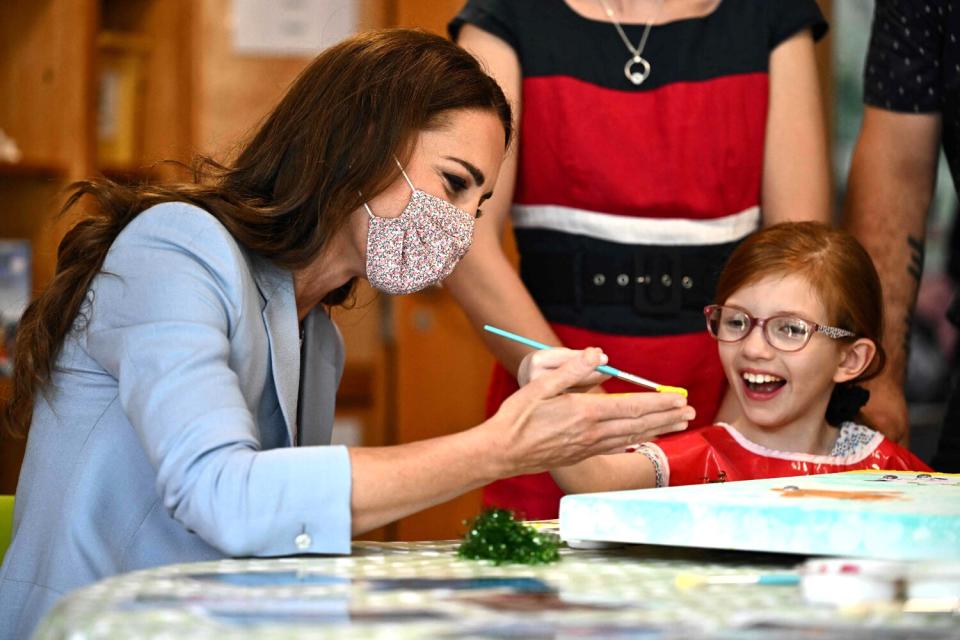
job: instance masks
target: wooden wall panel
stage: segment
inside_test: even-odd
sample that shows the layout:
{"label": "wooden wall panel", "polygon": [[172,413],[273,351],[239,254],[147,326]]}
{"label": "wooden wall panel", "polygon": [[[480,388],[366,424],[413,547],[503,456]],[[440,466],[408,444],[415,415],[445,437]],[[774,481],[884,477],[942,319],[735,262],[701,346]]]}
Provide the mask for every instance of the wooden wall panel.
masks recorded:
{"label": "wooden wall panel", "polygon": [[0,58],[5,61],[0,66],[0,126],[17,141],[26,162],[62,167],[77,178],[90,168],[92,153],[89,142],[93,99],[89,52],[93,39],[95,11],[91,0],[37,0],[30,2],[0,2]]}
{"label": "wooden wall panel", "polygon": [[[193,4],[191,0],[166,0],[162,2],[148,2],[142,24],[151,44],[145,72],[147,80],[141,162],[147,166],[163,160],[176,160],[188,163],[193,155],[192,106],[192,85],[189,81],[193,46],[190,35]],[[159,167],[153,171],[164,179],[171,179],[178,174],[172,167]]]}
{"label": "wooden wall panel", "polygon": [[447,35],[446,26],[450,19],[466,4],[466,0],[398,0],[396,7],[396,25],[406,27],[419,27],[443,35]]}
{"label": "wooden wall panel", "polygon": [[[0,495],[11,495],[15,494],[26,443],[26,439],[15,439],[4,434],[0,434]],[[8,378],[0,378],[0,403],[9,398],[10,390],[10,382]]]}
{"label": "wooden wall panel", "polygon": [[[65,181],[89,175],[93,165],[92,133],[94,100],[91,55],[96,19],[95,0],[36,0],[0,2],[0,127],[15,139],[23,155],[22,165],[0,167],[0,237],[27,238],[32,242],[34,288],[46,285],[53,273],[57,245],[65,230],[64,222],[54,223],[53,216],[61,202],[60,189]],[[0,435],[0,493],[11,494],[15,491],[25,442]],[[0,380],[0,402],[9,395],[9,379]]]}
{"label": "wooden wall panel", "polygon": [[[205,153],[212,153],[222,158],[229,157],[238,142],[252,134],[255,127],[279,100],[289,85],[309,61],[310,57],[266,57],[236,54],[232,49],[231,18],[232,0],[203,0],[195,4],[193,23],[194,78],[193,125],[196,148]],[[379,0],[361,0],[360,29],[384,26],[390,18],[389,5]]]}

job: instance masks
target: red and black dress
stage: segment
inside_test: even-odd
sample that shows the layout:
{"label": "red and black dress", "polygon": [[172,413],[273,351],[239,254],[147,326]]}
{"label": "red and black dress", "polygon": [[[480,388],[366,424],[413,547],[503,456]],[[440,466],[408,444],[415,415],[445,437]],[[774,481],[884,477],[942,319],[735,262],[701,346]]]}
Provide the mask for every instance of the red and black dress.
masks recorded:
{"label": "red and black dress", "polygon": [[[724,0],[708,15],[652,27],[643,55],[651,63],[651,75],[638,87],[627,79],[623,67],[631,56],[611,23],[584,18],[561,0],[471,0],[449,26],[453,38],[467,22],[503,39],[515,50],[522,68],[522,100],[517,181],[511,218],[521,259],[520,276],[565,347],[601,346],[614,366],[666,385],[686,387],[701,424],[712,421],[726,385],[714,342],[706,332],[701,308],[712,301],[716,278],[730,252],[742,238],[759,227],[761,182],[767,114],[769,54],[778,44],[806,27],[821,37],[827,27],[814,0]],[[501,480],[485,489],[485,503],[510,508],[530,518],[556,518],[561,492],[547,473]],[[491,415],[517,386],[513,376],[497,366],[486,405]],[[622,25],[633,45],[639,42],[644,25]],[[611,379],[607,391],[637,391],[636,387]]]}

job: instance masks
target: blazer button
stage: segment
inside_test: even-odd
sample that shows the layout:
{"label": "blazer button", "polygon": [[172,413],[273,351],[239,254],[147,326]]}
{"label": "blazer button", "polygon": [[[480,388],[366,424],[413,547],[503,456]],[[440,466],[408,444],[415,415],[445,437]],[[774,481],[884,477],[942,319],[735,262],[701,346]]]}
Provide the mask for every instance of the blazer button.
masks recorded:
{"label": "blazer button", "polygon": [[605,283],[606,279],[605,275],[601,273],[593,275],[593,284],[596,286],[601,286]]}
{"label": "blazer button", "polygon": [[303,551],[309,549],[312,544],[312,539],[310,535],[306,533],[302,533],[297,535],[294,542],[298,550]]}

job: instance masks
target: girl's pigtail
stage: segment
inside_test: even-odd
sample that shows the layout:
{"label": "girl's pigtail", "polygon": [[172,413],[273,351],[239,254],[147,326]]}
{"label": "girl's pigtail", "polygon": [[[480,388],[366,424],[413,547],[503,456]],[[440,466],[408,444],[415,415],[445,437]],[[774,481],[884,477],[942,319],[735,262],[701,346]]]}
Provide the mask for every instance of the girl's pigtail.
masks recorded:
{"label": "girl's pigtail", "polygon": [[871,394],[867,389],[852,383],[835,384],[826,412],[826,419],[829,424],[835,427],[839,427],[845,422],[854,420],[862,407],[866,404]]}

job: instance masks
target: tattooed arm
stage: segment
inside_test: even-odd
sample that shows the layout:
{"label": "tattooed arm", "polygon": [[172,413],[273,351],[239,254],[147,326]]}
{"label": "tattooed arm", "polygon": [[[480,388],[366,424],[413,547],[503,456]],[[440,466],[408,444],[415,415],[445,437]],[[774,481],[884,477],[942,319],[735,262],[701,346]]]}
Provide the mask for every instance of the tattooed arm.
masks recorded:
{"label": "tattooed arm", "polygon": [[867,422],[893,440],[905,443],[909,427],[903,389],[908,351],[909,331],[923,265],[926,220],[935,183],[941,122],[940,114],[899,113],[867,106],[852,162],[845,205],[845,225],[863,244],[874,260],[882,282],[885,308],[884,348],[888,356],[887,366],[880,376],[865,385],[871,390],[871,398],[864,411]]}

